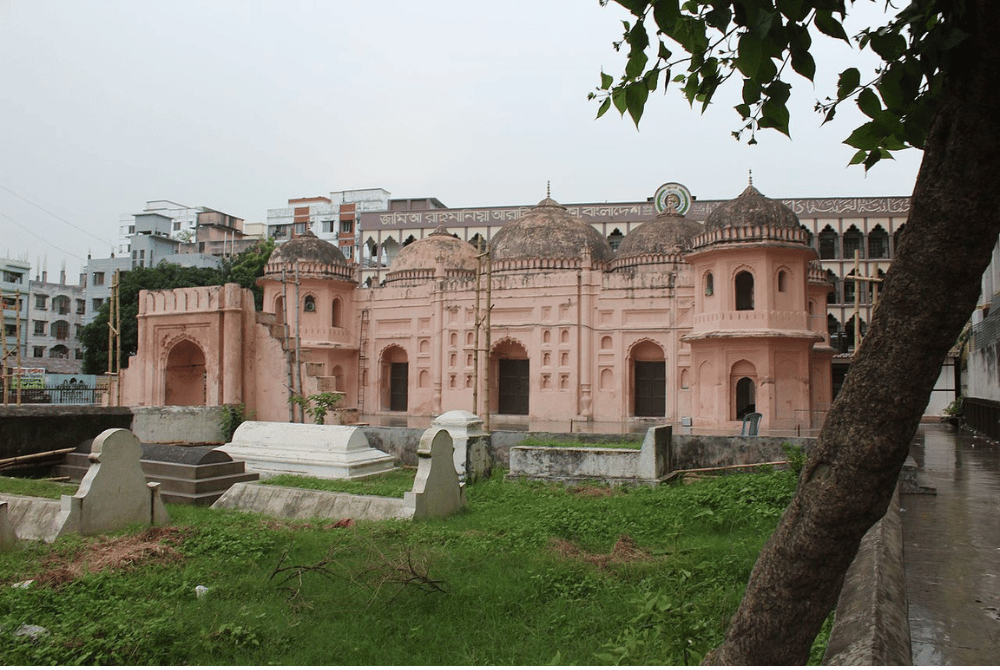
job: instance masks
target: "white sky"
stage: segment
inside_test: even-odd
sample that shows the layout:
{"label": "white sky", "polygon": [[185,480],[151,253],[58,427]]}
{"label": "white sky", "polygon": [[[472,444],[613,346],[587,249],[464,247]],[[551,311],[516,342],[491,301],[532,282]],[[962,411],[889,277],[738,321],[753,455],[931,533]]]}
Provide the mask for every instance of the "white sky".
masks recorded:
{"label": "white sky", "polygon": [[265,221],[267,208],[283,207],[289,198],[324,195],[333,190],[383,187],[395,197],[437,197],[450,207],[535,204],[551,179],[553,197],[563,203],[644,200],[666,181],[682,182],[700,199],[734,198],[745,186],[750,168],[757,188],[770,197],[877,196],[910,194],[922,154],[910,149],[866,175],[861,167],[846,167],[854,151],[840,143],[863,118],[852,106],[823,128],[814,101],[833,92],[838,70],[854,57],[843,43],[818,58],[817,87],[798,76],[793,79],[791,141],[771,130],[758,133],[759,146],[747,147],[729,136],[741,123],[732,106],[740,92],[737,84],[704,115],[690,109],[677,91],[651,95],[639,131],[613,111],[596,121],[597,104],[586,99],[603,70],[618,77],[625,59],[611,49],[627,13],[615,4],[602,9],[596,0],[508,0],[491,4],[452,0],[315,1],[297,0],[100,0],[0,0],[0,256],[41,261],[53,277],[64,260],[72,282],[87,256],[107,257],[117,237],[119,214],[141,212],[147,200],[168,199],[190,206],[208,206],[250,221]]}

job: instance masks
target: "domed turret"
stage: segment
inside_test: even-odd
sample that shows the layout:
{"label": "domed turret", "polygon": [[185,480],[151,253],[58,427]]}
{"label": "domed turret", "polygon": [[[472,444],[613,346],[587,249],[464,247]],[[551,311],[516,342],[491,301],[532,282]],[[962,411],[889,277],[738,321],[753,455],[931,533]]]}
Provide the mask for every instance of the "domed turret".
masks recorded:
{"label": "domed turret", "polygon": [[792,210],[779,202],[763,196],[751,183],[738,197],[719,206],[708,216],[705,226],[706,232],[726,228],[750,226],[767,226],[798,230],[801,224]]}
{"label": "domed turret", "polygon": [[265,268],[265,278],[280,279],[281,271],[285,270],[286,274],[294,273],[297,265],[301,276],[329,277],[349,280],[353,280],[353,269],[339,248],[332,244],[315,236],[312,232],[307,230],[304,234],[277,247],[272,253]]}
{"label": "domed turret", "polygon": [[396,256],[386,276],[386,284],[401,282],[408,284],[425,282],[439,276],[450,278],[473,278],[476,267],[476,252],[472,245],[453,236],[442,225],[424,238],[416,241],[403,248]]}
{"label": "domed turret", "polygon": [[548,196],[520,219],[501,228],[494,236],[491,242],[491,254],[495,272],[510,269],[556,267],[559,262],[577,263],[587,253],[594,262],[607,263],[613,259],[613,253],[608,243],[600,233],[583,220],[570,214],[567,209]]}

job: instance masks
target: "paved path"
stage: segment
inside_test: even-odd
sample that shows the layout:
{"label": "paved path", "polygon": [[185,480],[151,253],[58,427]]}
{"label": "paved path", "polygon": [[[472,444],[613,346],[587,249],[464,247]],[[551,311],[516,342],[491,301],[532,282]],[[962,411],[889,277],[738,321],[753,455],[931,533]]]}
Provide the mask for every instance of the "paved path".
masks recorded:
{"label": "paved path", "polygon": [[918,432],[910,451],[922,472],[920,483],[937,488],[937,495],[906,494],[901,497],[907,590],[914,665],[1000,665],[1000,446],[942,424],[925,424]]}

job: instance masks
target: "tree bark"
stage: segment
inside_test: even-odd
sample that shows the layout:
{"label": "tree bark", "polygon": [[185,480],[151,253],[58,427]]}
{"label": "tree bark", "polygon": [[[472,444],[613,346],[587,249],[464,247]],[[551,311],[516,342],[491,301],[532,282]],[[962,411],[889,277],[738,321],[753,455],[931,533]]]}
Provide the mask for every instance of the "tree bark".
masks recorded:
{"label": "tree bark", "polygon": [[967,0],[964,30],[969,34],[949,67],[942,102],[928,136],[900,248],[886,275],[880,303],[873,313],[870,328],[802,472],[794,498],[757,561],[742,602],[721,645],[707,656],[704,663],[749,665],[806,664],[813,639],[836,602],[846,572],[866,531],[885,514],[913,437],[948,350],[953,346],[976,304],[981,280],[1000,230],[1000,195],[995,172],[1000,149],[996,110],[1000,110],[1000,41],[994,39],[1000,26],[1000,6],[987,0]]}

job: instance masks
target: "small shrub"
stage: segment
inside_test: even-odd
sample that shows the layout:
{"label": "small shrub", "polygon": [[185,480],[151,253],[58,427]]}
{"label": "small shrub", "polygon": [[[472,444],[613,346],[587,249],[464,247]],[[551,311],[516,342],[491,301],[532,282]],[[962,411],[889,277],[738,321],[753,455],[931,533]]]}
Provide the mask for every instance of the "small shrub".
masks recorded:
{"label": "small shrub", "polygon": [[804,449],[799,445],[788,442],[784,442],[781,447],[785,454],[790,470],[798,477],[804,467],[806,456]]}

